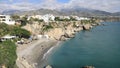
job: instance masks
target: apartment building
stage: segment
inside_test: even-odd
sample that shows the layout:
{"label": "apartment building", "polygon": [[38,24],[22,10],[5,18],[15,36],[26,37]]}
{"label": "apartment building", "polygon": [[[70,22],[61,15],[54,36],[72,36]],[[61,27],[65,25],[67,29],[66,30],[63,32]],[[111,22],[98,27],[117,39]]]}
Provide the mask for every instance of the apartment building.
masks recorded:
{"label": "apartment building", "polygon": [[9,15],[0,15],[0,23],[5,23],[9,25],[14,25],[15,23],[16,22],[12,20]]}

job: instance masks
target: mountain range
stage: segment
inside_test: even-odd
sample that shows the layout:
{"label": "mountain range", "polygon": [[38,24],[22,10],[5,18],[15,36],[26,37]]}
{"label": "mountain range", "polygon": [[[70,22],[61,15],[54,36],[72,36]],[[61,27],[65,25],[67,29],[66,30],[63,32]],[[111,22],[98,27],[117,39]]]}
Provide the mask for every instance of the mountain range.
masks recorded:
{"label": "mountain range", "polygon": [[69,8],[65,9],[56,10],[58,9],[54,10],[56,9],[53,10],[49,9],[45,9],[41,8],[43,9],[33,10],[28,11],[16,10],[6,10],[0,13],[1,14],[6,14],[10,15],[14,14],[21,15],[34,15],[38,14],[42,15],[47,14],[52,14],[56,16],[63,15],[69,15],[67,16],[71,15],[84,16],[120,16],[120,12],[113,13],[104,11],[91,9],[81,8],[71,8],[67,9]]}

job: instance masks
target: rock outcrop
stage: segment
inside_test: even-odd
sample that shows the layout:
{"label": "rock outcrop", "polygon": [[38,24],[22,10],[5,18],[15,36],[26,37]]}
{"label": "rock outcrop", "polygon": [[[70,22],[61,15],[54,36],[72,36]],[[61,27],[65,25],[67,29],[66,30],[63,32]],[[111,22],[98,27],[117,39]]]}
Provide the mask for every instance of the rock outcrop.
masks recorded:
{"label": "rock outcrop", "polygon": [[64,35],[64,33],[63,29],[59,28],[56,28],[52,29],[44,34],[48,35],[51,39],[54,39],[59,40],[62,35]]}
{"label": "rock outcrop", "polygon": [[85,67],[81,67],[84,68],[96,68],[93,66],[83,66]]}
{"label": "rock outcrop", "polygon": [[44,68],[52,68],[52,66],[48,65]]}
{"label": "rock outcrop", "polygon": [[85,24],[84,26],[83,24],[83,30],[88,30],[92,28],[93,27],[89,24]]}

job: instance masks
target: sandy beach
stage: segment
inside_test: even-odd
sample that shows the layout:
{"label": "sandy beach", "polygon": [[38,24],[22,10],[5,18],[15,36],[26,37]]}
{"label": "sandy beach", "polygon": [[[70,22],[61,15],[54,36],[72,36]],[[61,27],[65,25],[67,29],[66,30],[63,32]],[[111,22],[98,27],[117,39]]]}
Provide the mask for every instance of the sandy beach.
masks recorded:
{"label": "sandy beach", "polygon": [[37,64],[38,61],[39,63],[42,59],[45,53],[52,47],[56,45],[57,45],[58,41],[54,40],[44,39],[38,39],[40,40],[36,40],[32,42],[27,44],[19,45],[17,48],[17,53],[18,59],[17,57],[16,63],[19,68],[36,68]]}

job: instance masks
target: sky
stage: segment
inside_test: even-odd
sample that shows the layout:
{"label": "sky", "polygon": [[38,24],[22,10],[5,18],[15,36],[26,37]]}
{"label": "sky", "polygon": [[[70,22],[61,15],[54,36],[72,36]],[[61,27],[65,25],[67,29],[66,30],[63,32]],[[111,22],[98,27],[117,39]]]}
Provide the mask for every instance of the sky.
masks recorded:
{"label": "sky", "polygon": [[9,10],[26,10],[24,11],[29,10],[27,11],[32,10],[34,10],[42,8],[49,9],[56,9],[71,8],[81,7],[84,8],[93,9],[105,11],[110,12],[120,12],[120,0],[0,0],[0,11]]}

